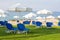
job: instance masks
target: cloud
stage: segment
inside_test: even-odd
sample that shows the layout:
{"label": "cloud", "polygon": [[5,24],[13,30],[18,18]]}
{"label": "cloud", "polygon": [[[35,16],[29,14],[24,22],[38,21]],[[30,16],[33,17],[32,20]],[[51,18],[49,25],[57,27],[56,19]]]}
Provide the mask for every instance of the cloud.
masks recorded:
{"label": "cloud", "polygon": [[17,7],[22,4],[19,3],[14,4],[13,6],[9,7],[11,8]]}

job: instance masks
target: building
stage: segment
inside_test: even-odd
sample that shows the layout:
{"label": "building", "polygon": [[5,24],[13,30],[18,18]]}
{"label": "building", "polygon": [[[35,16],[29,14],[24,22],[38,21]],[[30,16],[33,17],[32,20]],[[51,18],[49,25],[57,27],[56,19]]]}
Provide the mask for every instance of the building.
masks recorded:
{"label": "building", "polygon": [[19,8],[15,7],[17,8],[12,8],[8,9],[8,11],[12,11],[19,12],[31,12],[32,10],[32,8]]}

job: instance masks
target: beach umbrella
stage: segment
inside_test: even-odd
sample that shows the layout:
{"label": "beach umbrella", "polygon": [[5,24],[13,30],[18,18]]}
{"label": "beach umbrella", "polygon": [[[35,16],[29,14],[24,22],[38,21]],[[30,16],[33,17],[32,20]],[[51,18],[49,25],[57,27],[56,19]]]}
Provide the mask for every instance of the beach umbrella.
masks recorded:
{"label": "beach umbrella", "polygon": [[1,9],[0,10],[0,18],[3,14],[4,16],[5,11]]}
{"label": "beach umbrella", "polygon": [[3,13],[2,17],[6,17],[5,13],[4,15]]}
{"label": "beach umbrella", "polygon": [[39,21],[43,21],[43,18],[39,16],[35,18],[37,19],[35,20]]}
{"label": "beach umbrella", "polygon": [[36,17],[37,15],[35,13],[31,12],[23,16],[26,20],[30,20],[30,25],[32,25],[32,21],[33,17]]}
{"label": "beach umbrella", "polygon": [[60,16],[57,17],[60,18]]}
{"label": "beach umbrella", "polygon": [[5,19],[6,15],[5,13],[6,13],[4,10],[0,9],[0,17],[3,19]]}
{"label": "beach umbrella", "polygon": [[39,16],[37,17],[35,18],[37,19],[41,19],[43,18]]}
{"label": "beach umbrella", "polygon": [[56,17],[52,16],[48,16],[45,18],[53,18],[54,19]]}
{"label": "beach umbrella", "polygon": [[57,17],[60,22],[60,16]]}
{"label": "beach umbrella", "polygon": [[3,14],[2,17],[5,21],[7,19],[4,19],[8,16],[5,14]]}
{"label": "beach umbrella", "polygon": [[1,14],[0,16],[1,18]]}
{"label": "beach umbrella", "polygon": [[3,13],[5,13],[5,11],[1,9],[0,10],[0,14]]}
{"label": "beach umbrella", "polygon": [[49,22],[55,21],[55,17],[53,16],[47,16],[46,18],[47,20],[45,21],[51,21]]}
{"label": "beach umbrella", "polygon": [[52,12],[48,10],[45,9],[37,11],[37,14],[52,14]]}
{"label": "beach umbrella", "polygon": [[0,14],[1,19],[4,19],[5,21],[6,14],[2,14],[1,16]]}
{"label": "beach umbrella", "polygon": [[[45,9],[37,11],[37,14],[47,15],[51,15],[52,13],[53,12]],[[46,15],[44,19],[45,19],[45,23],[46,21]]]}
{"label": "beach umbrella", "polygon": [[36,14],[32,12],[30,13],[29,13],[23,16],[24,18],[29,19],[33,19],[31,18],[36,16]]}
{"label": "beach umbrella", "polygon": [[19,18],[19,16],[13,16],[14,19],[18,20]]}
{"label": "beach umbrella", "polygon": [[39,16],[37,17],[35,18],[37,19],[41,19],[43,18]]}
{"label": "beach umbrella", "polygon": [[4,13],[8,13],[7,12],[1,9],[0,10],[0,17],[6,17],[6,14]]}

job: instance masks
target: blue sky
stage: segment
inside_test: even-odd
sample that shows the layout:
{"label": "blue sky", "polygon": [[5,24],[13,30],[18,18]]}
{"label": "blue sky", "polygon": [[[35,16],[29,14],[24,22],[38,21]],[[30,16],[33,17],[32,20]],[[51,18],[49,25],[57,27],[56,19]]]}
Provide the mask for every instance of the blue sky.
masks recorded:
{"label": "blue sky", "polygon": [[30,7],[34,9],[32,10],[38,10],[47,9],[53,11],[59,11],[60,13],[60,0],[0,0],[0,9],[2,9],[6,10],[13,5],[15,5],[17,3],[22,3],[20,4],[25,6],[26,7]]}

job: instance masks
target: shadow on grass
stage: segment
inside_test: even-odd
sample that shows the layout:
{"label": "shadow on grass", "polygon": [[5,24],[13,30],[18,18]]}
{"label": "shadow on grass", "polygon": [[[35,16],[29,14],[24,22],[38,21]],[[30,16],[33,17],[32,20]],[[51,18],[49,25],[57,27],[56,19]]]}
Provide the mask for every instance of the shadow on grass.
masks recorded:
{"label": "shadow on grass", "polygon": [[13,35],[13,38],[12,36],[7,38],[5,38],[1,37],[4,39],[11,39],[15,38],[13,39],[20,38],[28,38],[41,36],[47,35],[60,33],[60,29],[54,28],[41,28],[31,29],[30,32],[29,31],[27,35],[25,34],[16,34],[10,33],[6,33],[2,30],[5,30],[5,28],[1,29],[3,28],[0,28],[1,32],[0,31],[0,36],[6,36]]}
{"label": "shadow on grass", "polygon": [[6,30],[8,30],[4,27],[0,27],[0,36],[3,36],[14,35],[13,33],[6,33]]}

